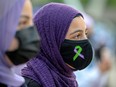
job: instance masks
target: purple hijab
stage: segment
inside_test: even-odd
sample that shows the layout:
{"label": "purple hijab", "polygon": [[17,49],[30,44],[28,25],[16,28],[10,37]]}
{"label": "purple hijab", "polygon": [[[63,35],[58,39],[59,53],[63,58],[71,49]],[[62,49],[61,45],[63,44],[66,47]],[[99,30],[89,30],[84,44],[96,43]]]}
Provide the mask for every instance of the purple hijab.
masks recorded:
{"label": "purple hijab", "polygon": [[24,0],[0,0],[0,83],[6,84],[6,85],[14,87],[17,87],[23,84],[24,83],[24,79],[20,76],[17,75],[12,72],[9,66],[6,62],[4,58],[5,52],[8,49],[11,42],[15,34],[17,25],[19,20],[20,15],[22,7],[23,7]]}
{"label": "purple hijab", "polygon": [[41,48],[40,52],[36,58],[34,58],[27,63],[27,67],[25,67],[22,71],[23,76],[29,77],[30,78],[36,81],[44,87],[77,87],[77,83],[74,75],[72,70],[67,66],[63,60],[63,59],[60,53],[60,48],[61,44],[64,40],[69,27],[71,22],[76,15],[80,14],[78,11],[66,5],[59,3],[49,3],[43,7],[35,14],[34,21],[35,26],[36,26],[41,38],[41,43],[40,50]]}

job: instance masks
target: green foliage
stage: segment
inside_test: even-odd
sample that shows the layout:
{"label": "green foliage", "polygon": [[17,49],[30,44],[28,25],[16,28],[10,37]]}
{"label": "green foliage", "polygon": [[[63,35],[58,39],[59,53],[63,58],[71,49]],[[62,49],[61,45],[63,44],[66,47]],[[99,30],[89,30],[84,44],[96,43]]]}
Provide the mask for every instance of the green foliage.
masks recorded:
{"label": "green foliage", "polygon": [[50,2],[63,2],[65,0],[31,0],[34,6],[41,5],[43,5]]}
{"label": "green foliage", "polygon": [[114,8],[115,7],[116,9],[116,0],[107,0],[107,7]]}
{"label": "green foliage", "polygon": [[84,8],[85,7],[86,7],[90,0],[80,0]]}

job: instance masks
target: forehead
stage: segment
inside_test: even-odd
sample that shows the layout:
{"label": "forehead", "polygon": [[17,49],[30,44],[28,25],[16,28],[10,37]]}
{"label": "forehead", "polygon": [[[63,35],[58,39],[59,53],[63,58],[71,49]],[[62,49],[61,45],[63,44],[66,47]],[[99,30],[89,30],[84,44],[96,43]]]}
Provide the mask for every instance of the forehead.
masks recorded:
{"label": "forehead", "polygon": [[86,25],[83,18],[80,16],[76,17],[72,20],[72,21],[69,27],[67,34],[73,32],[77,30],[82,30],[83,32],[86,28]]}
{"label": "forehead", "polygon": [[21,15],[26,15],[24,16],[32,17],[32,12],[33,14],[32,9],[32,5],[30,0],[25,0],[25,2],[22,10]]}
{"label": "forehead", "polygon": [[77,28],[82,29],[82,30],[86,28],[86,25],[83,18],[80,16],[76,17],[72,20],[72,21],[70,25],[70,28]]}

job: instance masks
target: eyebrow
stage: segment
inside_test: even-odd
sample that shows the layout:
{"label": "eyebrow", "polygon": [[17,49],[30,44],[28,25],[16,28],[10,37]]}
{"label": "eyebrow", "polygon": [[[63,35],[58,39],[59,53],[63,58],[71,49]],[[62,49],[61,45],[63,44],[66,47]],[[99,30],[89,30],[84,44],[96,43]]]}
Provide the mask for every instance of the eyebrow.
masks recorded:
{"label": "eyebrow", "polygon": [[78,32],[83,32],[83,30],[77,30],[71,33],[69,34],[71,35]]}
{"label": "eyebrow", "polygon": [[29,19],[29,17],[25,15],[21,15],[20,18],[24,18]]}

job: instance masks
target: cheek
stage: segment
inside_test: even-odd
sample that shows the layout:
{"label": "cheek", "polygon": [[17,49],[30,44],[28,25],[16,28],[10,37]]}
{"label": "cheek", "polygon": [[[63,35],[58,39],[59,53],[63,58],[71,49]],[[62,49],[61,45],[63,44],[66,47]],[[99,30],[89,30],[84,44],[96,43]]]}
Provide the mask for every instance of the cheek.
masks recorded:
{"label": "cheek", "polygon": [[17,49],[18,49],[19,45],[19,43],[17,39],[15,38],[14,38],[11,43],[9,49],[8,47],[8,51],[13,51]]}

